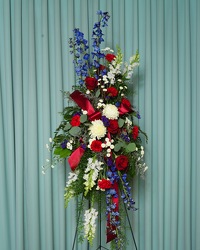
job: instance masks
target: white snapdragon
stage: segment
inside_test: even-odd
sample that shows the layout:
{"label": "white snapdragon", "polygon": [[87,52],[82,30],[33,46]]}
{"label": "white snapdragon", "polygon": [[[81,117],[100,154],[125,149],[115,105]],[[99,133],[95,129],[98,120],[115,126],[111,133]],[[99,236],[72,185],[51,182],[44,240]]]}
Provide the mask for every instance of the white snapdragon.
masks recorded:
{"label": "white snapdragon", "polygon": [[112,85],[113,84],[115,83],[115,75],[113,71],[109,71],[111,72],[108,72],[107,77]]}
{"label": "white snapdragon", "polygon": [[84,183],[85,187],[85,191],[84,195],[86,196],[89,191],[96,185],[96,181],[98,177],[99,171],[103,169],[101,166],[102,166],[103,162],[97,161],[99,160],[94,160],[91,158],[89,158],[88,161],[87,166],[85,170],[85,174],[84,174],[83,178],[85,181]]}
{"label": "white snapdragon", "polygon": [[105,75],[106,82],[107,80],[108,79],[110,83],[114,85],[115,83],[115,76],[121,74],[121,63],[116,63],[118,62],[114,59],[109,65],[109,72],[108,72],[106,77]]}
{"label": "white snapdragon", "polygon": [[65,191],[66,190],[64,195],[65,201],[65,202],[66,208],[68,204],[72,197],[73,199],[74,195],[74,192],[72,184],[78,179],[78,173],[80,172],[76,171],[78,172],[70,172],[68,176],[68,181],[66,183],[66,187]]}
{"label": "white snapdragon", "polygon": [[73,172],[70,172],[68,176],[68,181],[66,183],[66,187],[68,187],[74,182],[78,179],[78,171],[77,173]]}
{"label": "white snapdragon", "polygon": [[92,242],[95,236],[96,229],[96,225],[95,222],[98,216],[98,211],[95,210],[97,209],[91,208],[87,210],[86,210],[84,214],[84,220],[85,218],[84,227],[84,237],[88,240],[91,245],[92,245]]}
{"label": "white snapdragon", "polygon": [[130,62],[129,66],[126,62],[124,65],[124,70],[123,74],[125,74],[127,79],[130,79],[132,76],[134,69],[139,66],[139,63],[138,62],[134,62],[135,60],[135,55],[131,57],[130,58]]}

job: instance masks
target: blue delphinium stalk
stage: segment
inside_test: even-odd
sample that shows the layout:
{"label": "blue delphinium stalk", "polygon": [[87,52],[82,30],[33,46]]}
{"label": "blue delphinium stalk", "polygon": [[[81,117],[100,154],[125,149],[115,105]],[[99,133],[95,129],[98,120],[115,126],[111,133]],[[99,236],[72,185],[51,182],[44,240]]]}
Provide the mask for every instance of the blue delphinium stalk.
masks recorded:
{"label": "blue delphinium stalk", "polygon": [[107,221],[109,222],[109,226],[110,234],[119,234],[116,232],[120,230],[120,226],[119,213],[120,212],[116,211],[116,203],[113,203],[112,197],[113,198],[117,198],[118,196],[116,190],[111,188],[106,190],[106,204],[107,206],[106,211]]}
{"label": "blue delphinium stalk", "polygon": [[94,24],[92,36],[93,43],[92,44],[93,50],[92,54],[93,60],[94,58],[93,64],[95,68],[99,68],[100,64],[99,63],[99,59],[104,58],[105,56],[105,54],[101,52],[100,48],[100,44],[104,41],[103,36],[104,35],[101,28],[102,27],[108,26],[107,23],[110,17],[108,14],[108,12],[102,12],[100,9],[97,13],[99,16],[99,22],[97,22]]}
{"label": "blue delphinium stalk", "polygon": [[108,158],[107,161],[107,166],[108,166],[110,170],[108,171],[107,172],[107,176],[110,180],[113,185],[115,183],[113,182],[118,182],[120,178],[118,174],[118,172],[116,168],[115,164],[112,159],[113,158]]}
{"label": "blue delphinium stalk", "polygon": [[74,58],[73,62],[75,66],[75,72],[79,79],[79,83],[82,84],[84,83],[83,79],[89,74],[90,62],[89,63],[90,56],[88,50],[89,49],[88,42],[84,37],[84,34],[78,29],[74,29],[74,38],[70,38],[69,42],[69,46],[71,49],[71,53],[74,54]]}
{"label": "blue delphinium stalk", "polygon": [[88,41],[84,38],[84,35],[78,28],[74,29],[74,38],[70,38],[69,42],[69,46],[71,50],[70,53],[74,54],[74,58],[73,62],[75,66],[75,72],[79,79],[79,84],[82,85],[86,76],[89,76],[91,67],[99,68],[100,65],[98,60],[105,57],[104,53],[101,52],[100,48],[100,44],[104,41],[101,27],[103,27],[107,26],[107,24],[109,17],[108,12],[103,12],[100,10],[96,13],[100,16],[100,21],[95,23],[93,29],[92,38],[93,42],[92,44],[93,50],[92,54],[93,60],[94,58],[92,65],[90,62],[90,55],[88,51],[89,47],[88,45]]}
{"label": "blue delphinium stalk", "polygon": [[[106,209],[106,213],[107,219],[109,223],[109,228],[110,232],[108,233],[116,235],[115,241],[116,245],[116,249],[118,249],[119,243],[120,243],[118,238],[121,233],[120,228],[121,228],[120,219],[119,220],[120,216],[118,209],[116,209],[117,205],[117,204],[113,202],[113,198],[119,198],[119,195],[117,191],[113,188],[106,190],[106,205],[107,205]],[[119,178],[115,164],[112,159],[113,158],[107,158],[107,164],[110,170],[107,171],[107,178],[109,178],[112,184],[117,183],[118,183],[119,179]]]}
{"label": "blue delphinium stalk", "polygon": [[121,178],[123,189],[121,196],[121,197],[123,200],[123,201],[126,205],[128,210],[132,209],[133,211],[137,210],[134,205],[135,205],[135,201],[131,198],[131,192],[130,194],[131,188],[127,180],[127,175],[125,172],[121,177]]}

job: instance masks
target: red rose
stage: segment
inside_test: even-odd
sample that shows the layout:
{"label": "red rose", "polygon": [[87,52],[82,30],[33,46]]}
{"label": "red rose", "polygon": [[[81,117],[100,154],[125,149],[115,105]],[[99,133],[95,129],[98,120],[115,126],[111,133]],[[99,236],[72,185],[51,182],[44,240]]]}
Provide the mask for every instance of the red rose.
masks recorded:
{"label": "red rose", "polygon": [[110,181],[111,180],[104,179],[100,179],[102,180],[98,180],[98,185],[100,189],[110,189],[112,185]]}
{"label": "red rose", "polygon": [[119,130],[119,128],[118,121],[116,120],[109,120],[108,132],[110,132],[112,134],[117,134]]}
{"label": "red rose", "polygon": [[122,98],[121,103],[123,105],[127,108],[131,110],[131,104],[129,100],[125,98]]}
{"label": "red rose", "polygon": [[127,168],[129,161],[128,162],[128,157],[124,155],[121,155],[117,157],[115,161],[116,165],[116,168],[119,170],[125,170]]}
{"label": "red rose", "polygon": [[132,108],[131,104],[129,100],[125,98],[122,98],[120,108],[119,106],[118,110],[120,114],[121,115],[129,112],[133,109]]}
{"label": "red rose", "polygon": [[113,54],[106,54],[105,58],[108,62],[112,62],[115,58],[116,56]]}
{"label": "red rose", "polygon": [[98,82],[96,78],[92,77],[86,77],[85,80],[85,84],[87,88],[87,89],[92,90],[94,90],[97,86]]}
{"label": "red rose", "polygon": [[116,97],[118,94],[118,90],[114,87],[109,87],[107,90],[107,91],[109,95],[109,96],[114,97]]}
{"label": "red rose", "polygon": [[94,140],[94,142],[93,140],[90,146],[91,150],[95,152],[101,152],[102,150],[102,145],[101,147],[102,143],[102,142],[98,140]]}
{"label": "red rose", "polygon": [[132,132],[133,139],[136,140],[138,136],[139,132],[139,130],[138,126],[134,126]]}
{"label": "red rose", "polygon": [[81,122],[80,121],[80,116],[78,115],[76,115],[72,117],[70,124],[73,126],[79,126]]}

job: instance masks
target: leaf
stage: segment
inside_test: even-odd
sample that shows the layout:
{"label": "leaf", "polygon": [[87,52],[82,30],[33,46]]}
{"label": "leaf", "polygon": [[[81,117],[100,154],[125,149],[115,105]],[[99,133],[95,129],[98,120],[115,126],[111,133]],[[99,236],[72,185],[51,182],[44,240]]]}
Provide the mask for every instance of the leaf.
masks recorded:
{"label": "leaf", "polygon": [[71,115],[66,114],[65,113],[64,118],[66,121],[70,121],[71,119]]}
{"label": "leaf", "polygon": [[118,120],[118,124],[120,128],[123,127],[125,121],[124,120],[124,119],[119,118]]}
{"label": "leaf", "polygon": [[68,130],[72,127],[70,123],[67,123],[65,127],[64,126],[64,130]]}
{"label": "leaf", "polygon": [[80,116],[80,122],[83,123],[86,121],[87,121],[87,115],[84,114]]}
{"label": "leaf", "polygon": [[71,150],[67,149],[68,148],[64,149],[60,147],[57,148],[55,148],[54,153],[55,155],[59,155],[61,159],[62,158],[65,158],[71,154]]}
{"label": "leaf", "polygon": [[99,97],[100,95],[100,89],[98,89],[95,94],[96,97]]}
{"label": "leaf", "polygon": [[81,130],[80,127],[76,126],[73,126],[69,131],[69,133],[73,136],[78,136]]}
{"label": "leaf", "polygon": [[71,154],[71,150],[70,150],[66,148],[67,149],[63,149],[60,154],[61,159],[62,158],[66,158],[67,157]]}
{"label": "leaf", "polygon": [[65,136],[61,134],[57,135],[56,135],[53,140],[55,144],[56,143],[61,143],[65,138]]}
{"label": "leaf", "polygon": [[61,150],[64,150],[60,147],[56,148],[55,147],[54,154],[56,155],[60,155]]}
{"label": "leaf", "polygon": [[135,151],[136,147],[136,144],[135,143],[131,143],[127,145],[129,146],[126,147],[126,152],[131,152]]}
{"label": "leaf", "polygon": [[115,143],[114,151],[117,152],[121,149],[122,145],[122,143],[117,143],[116,145]]}

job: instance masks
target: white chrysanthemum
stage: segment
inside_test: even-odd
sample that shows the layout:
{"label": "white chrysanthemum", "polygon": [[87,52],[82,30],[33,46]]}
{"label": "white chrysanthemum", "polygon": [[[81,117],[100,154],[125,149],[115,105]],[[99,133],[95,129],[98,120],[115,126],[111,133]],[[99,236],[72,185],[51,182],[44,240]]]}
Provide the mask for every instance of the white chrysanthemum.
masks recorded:
{"label": "white chrysanthemum", "polygon": [[92,125],[89,128],[90,132],[89,133],[92,138],[95,138],[100,139],[104,137],[106,133],[106,128],[101,120],[94,120],[96,121],[92,121]]}
{"label": "white chrysanthemum", "polygon": [[107,117],[107,118],[112,120],[117,119],[118,119],[119,115],[119,113],[118,109],[115,105],[109,104],[105,105],[105,106],[103,110],[103,115]]}

